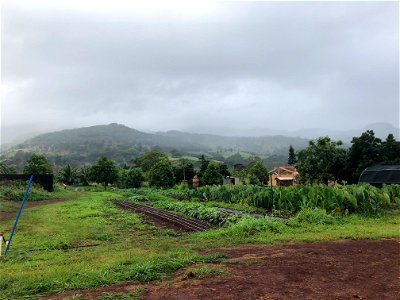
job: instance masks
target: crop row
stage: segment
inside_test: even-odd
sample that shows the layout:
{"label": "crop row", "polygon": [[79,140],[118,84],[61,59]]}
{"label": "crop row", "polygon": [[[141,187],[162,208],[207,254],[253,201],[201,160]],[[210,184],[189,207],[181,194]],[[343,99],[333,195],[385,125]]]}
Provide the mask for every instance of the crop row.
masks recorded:
{"label": "crop row", "polygon": [[149,191],[151,192],[146,193],[146,196],[135,195],[128,198],[128,200],[136,202],[141,201],[150,201],[152,206],[159,208],[177,212],[183,214],[187,216],[206,221],[210,223],[218,225],[223,223],[226,219],[228,215],[214,208],[205,206],[204,204],[197,202],[192,202],[180,201],[174,200],[168,197],[159,194],[153,191]]}
{"label": "crop row", "polygon": [[294,186],[281,188],[279,187],[264,187],[248,185],[234,186],[229,185],[219,186],[206,186],[195,189],[177,190],[165,190],[161,192],[165,195],[182,200],[219,201],[230,203],[241,203],[263,208],[269,210],[278,210],[293,214],[304,208],[321,208],[338,214],[351,213],[374,213],[382,210],[400,206],[400,185],[387,185],[382,188],[378,188],[365,184],[357,185],[339,185],[333,186],[317,185]]}

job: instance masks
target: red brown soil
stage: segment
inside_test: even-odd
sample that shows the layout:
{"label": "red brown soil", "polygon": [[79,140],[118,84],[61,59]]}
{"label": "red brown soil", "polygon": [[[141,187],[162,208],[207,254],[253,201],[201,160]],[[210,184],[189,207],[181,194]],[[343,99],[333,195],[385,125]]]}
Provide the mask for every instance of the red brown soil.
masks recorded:
{"label": "red brown soil", "polygon": [[128,282],[90,290],[70,291],[66,293],[49,297],[47,299],[59,299],[76,294],[81,294],[87,299],[94,299],[105,293],[124,293],[129,292],[140,286],[146,288],[141,299],[254,299],[400,299],[400,238],[389,240],[349,240],[303,244],[289,244],[272,246],[250,245],[205,251],[206,253],[221,252],[228,254],[227,261],[216,266],[225,269],[229,273],[212,278],[200,279],[191,279],[184,275],[183,270],[178,271],[172,276],[163,280],[147,284],[141,284],[137,282]]}

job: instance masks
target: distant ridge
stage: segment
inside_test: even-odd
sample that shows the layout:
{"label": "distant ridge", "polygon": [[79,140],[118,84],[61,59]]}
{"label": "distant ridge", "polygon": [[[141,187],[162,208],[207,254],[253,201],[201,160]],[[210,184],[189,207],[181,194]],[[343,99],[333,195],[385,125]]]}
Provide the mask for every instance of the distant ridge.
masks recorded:
{"label": "distant ridge", "polygon": [[399,131],[388,123],[376,123],[359,130],[341,132],[313,129],[296,131],[297,137],[293,137],[282,135],[249,136],[245,137],[225,136],[213,134],[189,133],[178,131],[147,133],[116,123],[106,125],[100,125],[57,131],[38,135],[4,151],[3,156],[9,159],[19,168],[31,153],[41,153],[46,155],[55,166],[67,163],[78,165],[95,162],[100,156],[104,155],[120,163],[132,164],[136,157],[151,149],[158,149],[174,155],[181,155],[185,154],[197,156],[203,154],[218,155],[226,150],[230,153],[247,152],[251,155],[258,155],[264,157],[280,157],[278,161],[285,161],[290,144],[296,151],[308,146],[308,139],[299,135],[320,137],[327,135],[335,140],[341,139],[348,147],[353,136],[360,136],[362,132],[372,128],[378,137],[385,139],[389,133],[393,133],[398,141]]}
{"label": "distant ridge", "polygon": [[39,135],[13,147],[5,152],[5,156],[17,161],[25,158],[23,154],[36,152],[46,154],[57,165],[67,162],[78,164],[94,162],[100,155],[105,155],[121,163],[130,163],[136,157],[149,149],[156,148],[169,153],[189,153],[199,155],[204,153],[226,149],[233,151],[244,151],[261,155],[286,154],[290,145],[298,149],[306,147],[308,143],[307,139],[279,136],[249,137],[230,137],[207,134],[194,134],[177,131],[150,133],[145,133],[117,123],[106,125],[99,125],[59,131]]}

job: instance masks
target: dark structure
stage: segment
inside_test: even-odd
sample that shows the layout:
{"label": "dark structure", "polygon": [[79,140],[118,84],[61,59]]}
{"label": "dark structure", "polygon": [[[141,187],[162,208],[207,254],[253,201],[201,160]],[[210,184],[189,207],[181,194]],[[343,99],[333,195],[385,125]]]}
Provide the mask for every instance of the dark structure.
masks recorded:
{"label": "dark structure", "polygon": [[[41,186],[46,190],[50,192],[53,192],[53,188],[54,176],[51,174],[33,174],[33,183],[39,184]],[[27,174],[0,174],[0,183],[2,182],[15,181],[29,181],[31,175]]]}
{"label": "dark structure", "polygon": [[400,165],[378,165],[380,166],[375,166],[367,168],[362,172],[359,178],[359,183],[368,183],[372,185],[377,187],[381,187],[385,184],[400,184]]}

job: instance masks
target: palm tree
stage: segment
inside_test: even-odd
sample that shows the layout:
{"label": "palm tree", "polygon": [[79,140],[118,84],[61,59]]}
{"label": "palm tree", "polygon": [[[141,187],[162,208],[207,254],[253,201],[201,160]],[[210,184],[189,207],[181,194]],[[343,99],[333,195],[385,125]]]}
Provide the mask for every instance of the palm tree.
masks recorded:
{"label": "palm tree", "polygon": [[84,186],[88,186],[89,185],[90,173],[90,166],[86,165],[85,165],[80,168],[79,169],[77,173],[79,181],[80,184]]}
{"label": "palm tree", "polygon": [[58,180],[63,183],[67,185],[72,185],[76,183],[77,172],[75,167],[73,167],[69,164],[62,166],[58,173]]}
{"label": "palm tree", "polygon": [[180,168],[182,169],[183,175],[183,181],[187,182],[186,181],[186,175],[185,170],[186,172],[186,167],[188,166],[189,162],[188,160],[184,158],[180,158],[178,163]]}

